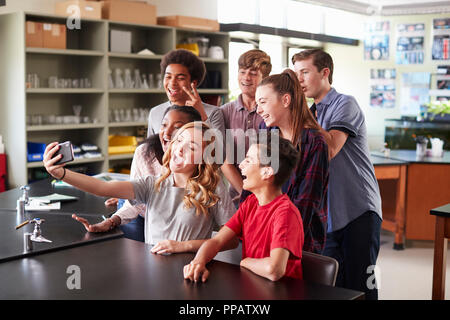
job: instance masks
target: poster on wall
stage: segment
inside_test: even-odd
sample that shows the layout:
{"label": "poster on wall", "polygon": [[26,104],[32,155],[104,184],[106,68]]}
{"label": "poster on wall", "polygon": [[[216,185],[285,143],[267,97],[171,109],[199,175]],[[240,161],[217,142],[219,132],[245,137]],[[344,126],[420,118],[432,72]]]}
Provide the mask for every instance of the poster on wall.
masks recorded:
{"label": "poster on wall", "polygon": [[442,18],[440,19],[433,19],[433,35],[432,56],[432,60],[450,60],[450,18]]}
{"label": "poster on wall", "polygon": [[410,73],[403,73],[401,81],[401,94],[400,111],[402,115],[412,115],[417,116],[420,112],[420,106],[424,104],[429,102],[429,89],[430,83],[431,73],[427,72],[414,72]]}
{"label": "poster on wall", "polygon": [[[437,67],[436,82],[436,89],[439,90],[450,90],[450,65],[440,65]],[[448,96],[437,96],[435,97],[437,101],[449,101],[450,97]]]}
{"label": "poster on wall", "polygon": [[425,23],[419,23],[415,24],[397,24],[397,43],[395,61],[396,59],[396,64],[423,64],[424,60],[424,47],[425,27]]}
{"label": "poster on wall", "polygon": [[364,46],[364,60],[389,60],[389,39],[390,25],[389,21],[383,21],[381,22],[374,22],[365,24]]}
{"label": "poster on wall", "polygon": [[395,90],[396,69],[370,69],[370,84],[371,88],[370,95],[370,106],[376,108],[395,108],[395,101],[396,97]]}

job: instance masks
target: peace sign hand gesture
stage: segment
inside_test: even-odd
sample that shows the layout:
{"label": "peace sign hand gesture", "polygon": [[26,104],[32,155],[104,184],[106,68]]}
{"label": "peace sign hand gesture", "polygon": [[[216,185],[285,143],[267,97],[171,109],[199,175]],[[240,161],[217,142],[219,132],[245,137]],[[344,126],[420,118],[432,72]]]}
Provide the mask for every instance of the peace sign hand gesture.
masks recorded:
{"label": "peace sign hand gesture", "polygon": [[187,100],[185,104],[187,106],[191,106],[195,108],[200,114],[203,122],[204,121],[208,118],[207,117],[206,112],[205,112],[201,98],[196,88],[196,85],[192,81],[190,91],[187,87],[183,86],[182,88],[186,93],[189,96],[190,100]]}

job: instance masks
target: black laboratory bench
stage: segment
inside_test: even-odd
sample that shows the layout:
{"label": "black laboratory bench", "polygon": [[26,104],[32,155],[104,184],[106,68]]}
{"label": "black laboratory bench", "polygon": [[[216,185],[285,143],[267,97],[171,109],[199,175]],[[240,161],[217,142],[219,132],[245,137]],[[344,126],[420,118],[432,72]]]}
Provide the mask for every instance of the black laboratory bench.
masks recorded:
{"label": "black laboratory bench", "polygon": [[[59,212],[26,212],[24,218],[18,218],[14,206],[21,193],[19,189],[11,190],[0,198],[0,207],[6,207],[10,209],[0,209],[0,299],[148,299],[163,300],[301,300],[322,299],[341,300],[364,299],[364,294],[360,292],[288,278],[273,282],[259,276],[240,266],[215,260],[208,264],[211,275],[206,283],[193,283],[183,279],[183,266],[187,264],[194,258],[194,254],[176,254],[165,256],[152,254],[148,244],[124,238],[122,233],[118,228],[105,233],[88,233],[83,225],[70,217],[73,211],[83,211],[87,215],[82,215],[92,223],[102,221],[102,208],[104,199],[85,194],[70,187],[53,189],[48,180],[30,184],[30,196],[41,196],[54,192],[79,196],[79,200],[64,205]],[[31,232],[35,226],[29,224],[17,230],[14,228],[24,220],[35,218],[45,219],[41,226],[42,236],[53,242],[33,243],[32,251],[24,252],[23,238],[24,232]],[[70,204],[70,210],[65,207]]]}
{"label": "black laboratory bench", "polygon": [[[201,300],[309,300],[313,299],[330,300],[345,300],[362,299],[364,294],[357,291],[311,283],[296,279],[284,278],[276,282],[265,279],[239,266],[214,260],[206,266],[211,273],[209,279],[204,283],[195,283],[183,279],[183,267],[194,258],[194,254],[188,253],[164,256],[151,253],[149,245],[124,238],[111,240],[99,242],[34,256],[0,263],[0,277],[2,284],[0,291],[0,299],[102,299]],[[76,272],[70,270],[78,270],[79,278],[79,290],[75,280],[69,279]]]}
{"label": "black laboratory bench", "polygon": [[[53,210],[50,212],[57,214],[64,213],[99,216],[106,215],[104,216],[111,215],[114,211],[114,209],[105,207],[104,203],[107,198],[96,196],[79,190],[71,186],[52,184],[53,179],[47,178],[42,180],[29,184],[30,189],[29,193],[29,197],[36,197],[49,195],[55,193],[78,197],[78,201],[61,202],[61,210]],[[0,193],[0,210],[7,210],[16,211],[17,201],[23,194],[19,187],[5,192]]]}

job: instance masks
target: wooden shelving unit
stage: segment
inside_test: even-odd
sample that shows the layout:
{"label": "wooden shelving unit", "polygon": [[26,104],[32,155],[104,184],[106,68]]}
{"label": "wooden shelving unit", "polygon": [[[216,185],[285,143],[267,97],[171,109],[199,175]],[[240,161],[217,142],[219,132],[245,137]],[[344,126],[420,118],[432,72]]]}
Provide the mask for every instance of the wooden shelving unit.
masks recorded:
{"label": "wooden shelving unit", "polygon": [[[176,44],[189,37],[204,36],[210,38],[210,46],[219,44],[224,50],[226,58],[218,60],[209,58],[202,58],[206,65],[208,71],[221,71],[221,88],[206,89],[202,88],[198,90],[201,95],[222,95],[226,97],[228,93],[228,52],[229,34],[224,32],[209,32],[164,26],[132,24],[105,20],[82,19],[80,30],[67,30],[67,49],[30,48],[25,46],[25,21],[32,21],[58,23],[65,24],[66,17],[23,12],[0,15],[0,43],[8,43],[0,51],[0,69],[3,73],[0,79],[0,134],[4,139],[8,156],[8,183],[10,188],[27,184],[33,180],[35,170],[43,170],[43,162],[27,162],[27,142],[49,143],[53,141],[72,141],[78,145],[87,142],[100,146],[101,157],[74,160],[70,166],[82,165],[87,167],[89,173],[94,174],[106,171],[117,164],[130,165],[133,154],[108,155],[108,136],[112,134],[134,135],[138,129],[147,126],[147,122],[110,122],[109,114],[116,109],[151,108],[168,100],[162,88],[142,89],[108,89],[108,72],[116,68],[133,70],[138,69],[143,73],[157,75],[160,71],[160,62],[165,53],[176,48]],[[26,121],[34,115],[55,116],[73,115],[72,105],[82,105],[81,117],[89,117],[92,123],[68,124],[47,124],[31,125]],[[144,55],[134,53],[118,53],[109,51],[109,31],[114,30],[131,31],[133,52],[138,52],[146,47],[156,54]],[[63,89],[49,88],[48,79],[51,75],[60,78],[88,78],[91,83],[91,88],[71,88]],[[26,88],[26,74],[37,74],[40,79],[40,88]]]}

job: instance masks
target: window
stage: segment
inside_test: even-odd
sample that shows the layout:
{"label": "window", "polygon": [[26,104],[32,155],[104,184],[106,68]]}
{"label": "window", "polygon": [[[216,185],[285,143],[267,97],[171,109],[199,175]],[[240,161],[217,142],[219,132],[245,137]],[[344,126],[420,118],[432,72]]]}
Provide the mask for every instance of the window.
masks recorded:
{"label": "window", "polygon": [[283,0],[279,0],[275,1],[271,0],[259,0],[259,24],[265,26],[280,28],[286,28],[285,22],[286,20],[285,13],[286,15],[286,6],[289,1]]}
{"label": "window", "polygon": [[237,23],[258,24],[259,20],[257,16],[259,0],[217,0],[218,14],[218,21],[221,23]]}
{"label": "window", "polygon": [[255,46],[249,43],[239,42],[235,42],[231,41],[229,44],[229,91],[230,89],[229,97],[229,101],[232,101],[236,99],[240,93],[239,85],[237,80],[238,72],[238,62],[240,55],[249,50],[257,48]]}
{"label": "window", "polygon": [[286,28],[292,30],[314,33],[322,33],[323,7],[318,6],[299,2],[295,1],[289,1],[286,5],[287,10],[287,14],[286,19],[287,19]]}

